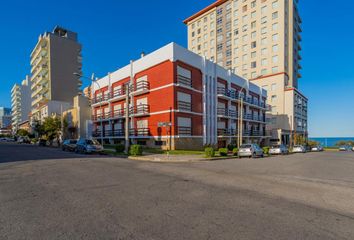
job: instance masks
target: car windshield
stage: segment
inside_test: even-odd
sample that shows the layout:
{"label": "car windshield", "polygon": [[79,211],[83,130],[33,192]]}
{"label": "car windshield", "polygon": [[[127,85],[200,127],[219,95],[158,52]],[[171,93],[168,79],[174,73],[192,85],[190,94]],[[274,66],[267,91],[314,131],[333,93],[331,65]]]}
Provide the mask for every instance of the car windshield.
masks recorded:
{"label": "car windshield", "polygon": [[77,142],[77,140],[71,140],[70,143],[72,144],[76,144]]}
{"label": "car windshield", "polygon": [[86,144],[91,145],[100,145],[100,143],[96,140],[86,140]]}
{"label": "car windshield", "polygon": [[241,145],[241,148],[252,148],[252,146],[250,145]]}
{"label": "car windshield", "polygon": [[280,148],[280,145],[276,145],[271,147],[274,149],[275,148]]}

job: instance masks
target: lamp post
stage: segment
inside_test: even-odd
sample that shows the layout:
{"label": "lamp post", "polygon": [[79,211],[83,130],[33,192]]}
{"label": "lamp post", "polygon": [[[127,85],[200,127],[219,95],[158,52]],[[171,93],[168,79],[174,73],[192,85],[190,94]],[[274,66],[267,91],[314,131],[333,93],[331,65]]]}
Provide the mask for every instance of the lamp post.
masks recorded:
{"label": "lamp post", "polygon": [[242,144],[243,140],[243,107],[244,103],[243,102],[243,98],[241,98],[241,94],[242,92],[245,88],[245,86],[248,82],[248,80],[246,80],[245,84],[243,86],[239,92],[240,92],[238,98],[239,102],[238,120],[238,147],[239,149]]}
{"label": "lamp post", "polygon": [[100,102],[100,107],[101,115],[100,122],[101,130],[100,132],[101,144],[103,147],[103,115],[102,102],[104,95],[104,93],[98,82],[94,80],[94,75],[93,73],[91,78],[90,78],[82,75],[78,73],[74,73],[72,74],[78,77],[80,77],[90,80],[92,83],[96,83],[98,87],[101,91],[102,98]]}

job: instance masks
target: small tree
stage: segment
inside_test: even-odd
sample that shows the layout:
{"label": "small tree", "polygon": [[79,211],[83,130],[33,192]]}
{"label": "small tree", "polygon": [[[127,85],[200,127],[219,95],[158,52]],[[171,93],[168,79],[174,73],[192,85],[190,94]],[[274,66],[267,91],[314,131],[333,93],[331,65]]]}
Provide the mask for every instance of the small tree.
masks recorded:
{"label": "small tree", "polygon": [[58,117],[48,117],[47,119],[46,117],[43,123],[44,131],[48,141],[50,141],[50,144],[52,144],[52,141],[57,138],[58,139],[60,135],[61,127],[61,119]]}
{"label": "small tree", "polygon": [[16,135],[24,137],[27,136],[31,135],[30,134],[27,130],[23,129],[19,129],[16,133]]}
{"label": "small tree", "polygon": [[308,142],[308,146],[313,147],[320,145],[320,143],[316,141],[309,140]]}

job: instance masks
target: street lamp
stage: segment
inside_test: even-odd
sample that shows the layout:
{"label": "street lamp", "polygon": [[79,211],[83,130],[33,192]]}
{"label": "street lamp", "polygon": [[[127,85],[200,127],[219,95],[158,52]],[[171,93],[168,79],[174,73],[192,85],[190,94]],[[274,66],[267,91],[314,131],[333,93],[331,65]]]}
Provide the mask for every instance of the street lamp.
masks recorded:
{"label": "street lamp", "polygon": [[90,80],[92,83],[96,83],[98,87],[101,91],[102,98],[100,102],[100,106],[101,116],[100,120],[101,132],[101,137],[100,135],[101,140],[101,144],[103,147],[103,115],[104,113],[102,107],[102,102],[104,95],[103,89],[100,86],[98,82],[94,80],[94,75],[93,73],[91,78],[90,78],[82,75],[78,73],[74,72],[73,75]]}
{"label": "street lamp", "polygon": [[238,101],[239,99],[238,107],[239,105],[238,118],[238,147],[240,148],[241,144],[242,146],[243,136],[243,98],[241,98],[242,91],[245,89],[245,85],[247,85],[248,81],[247,79],[245,83],[239,92]]}

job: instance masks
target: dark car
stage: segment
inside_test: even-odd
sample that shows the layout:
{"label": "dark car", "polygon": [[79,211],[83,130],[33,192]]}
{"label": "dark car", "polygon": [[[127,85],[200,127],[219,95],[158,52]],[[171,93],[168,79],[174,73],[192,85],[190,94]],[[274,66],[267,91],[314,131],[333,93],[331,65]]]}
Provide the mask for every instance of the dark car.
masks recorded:
{"label": "dark car", "polygon": [[73,152],[76,151],[77,144],[77,140],[71,139],[67,140],[65,140],[62,145],[62,150],[65,151],[69,151]]}
{"label": "dark car", "polygon": [[43,146],[43,147],[47,146],[47,141],[44,139],[39,139],[38,144],[38,146]]}
{"label": "dark car", "polygon": [[78,153],[99,153],[99,154],[103,153],[104,148],[103,148],[97,140],[91,139],[82,138],[77,142],[77,146],[75,152]]}

